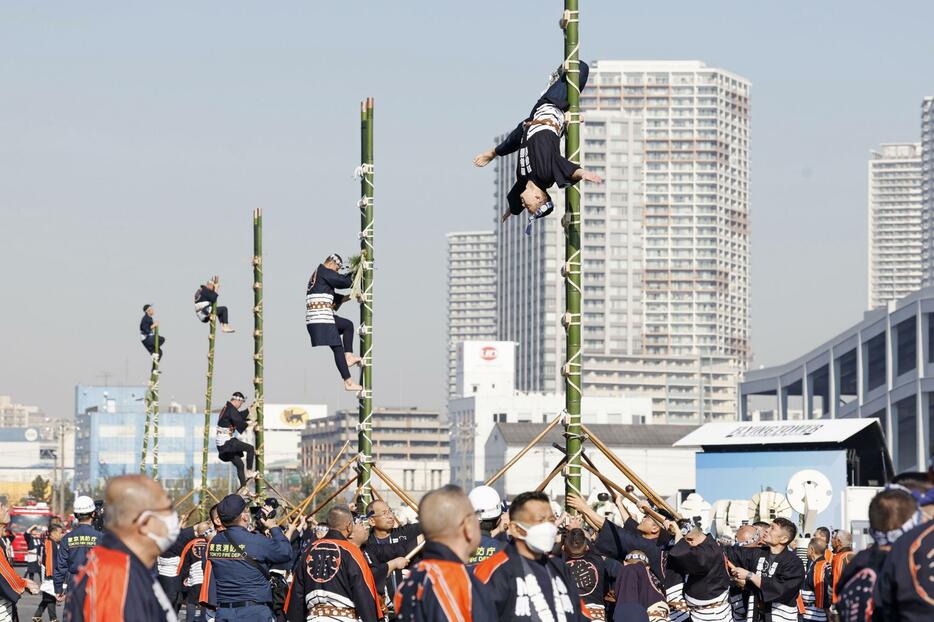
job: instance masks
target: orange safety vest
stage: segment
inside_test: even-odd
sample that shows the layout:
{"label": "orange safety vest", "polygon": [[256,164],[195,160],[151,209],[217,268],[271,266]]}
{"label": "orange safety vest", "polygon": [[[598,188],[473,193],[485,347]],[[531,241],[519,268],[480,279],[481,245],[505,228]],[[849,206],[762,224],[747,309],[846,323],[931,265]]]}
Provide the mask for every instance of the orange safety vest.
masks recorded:
{"label": "orange safety vest", "polygon": [[832,582],[831,587],[831,603],[838,603],[837,585],[844,569],[849,561],[848,556],[852,554],[852,551],[848,550],[833,554],[831,570],[831,578]]}
{"label": "orange safety vest", "polygon": [[813,570],[813,578],[815,598],[815,606],[821,609],[825,609],[825,587],[824,589],[825,570],[828,560],[825,558],[816,561]]}
{"label": "orange safety vest", "polygon": [[0,578],[6,581],[15,592],[22,594],[26,587],[26,583],[24,578],[20,577],[10,564],[5,555],[0,551]]}
{"label": "orange safety vest", "polygon": [[45,574],[47,578],[52,578],[54,569],[53,546],[51,540],[46,540],[44,544],[45,546]]}
{"label": "orange safety vest", "polygon": [[86,563],[81,569],[75,579],[76,584],[86,579],[83,613],[85,622],[124,622],[125,605],[129,595],[127,589],[130,570],[130,558],[128,554],[98,546],[89,551]]}
{"label": "orange safety vest", "polygon": [[[417,571],[425,572],[429,580],[434,587],[434,594],[445,615],[448,620],[472,620],[472,588],[467,569],[462,563],[443,560],[432,559],[419,562],[416,567]],[[402,606],[402,593],[397,591],[394,602],[397,613]],[[419,595],[423,594],[420,588]]]}

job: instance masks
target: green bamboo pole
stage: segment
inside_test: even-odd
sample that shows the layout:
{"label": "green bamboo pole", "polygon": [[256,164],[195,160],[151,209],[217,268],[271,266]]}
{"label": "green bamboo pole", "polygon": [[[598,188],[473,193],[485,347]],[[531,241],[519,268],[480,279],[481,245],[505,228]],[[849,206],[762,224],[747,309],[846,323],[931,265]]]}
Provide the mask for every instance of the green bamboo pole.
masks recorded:
{"label": "green bamboo pole", "polygon": [[[154,327],[155,349],[155,354],[157,358],[153,360],[149,384],[145,397],[145,419],[140,466],[140,474],[146,474],[147,470],[146,464],[148,455],[150,434],[151,430],[153,407],[153,398],[154,392],[157,397],[157,385],[159,377],[159,364],[158,360],[159,350],[159,341],[158,326]],[[159,400],[156,396],[156,402]]]}
{"label": "green bamboo pole", "polygon": [[[256,458],[255,468],[258,474],[264,475],[264,369],[263,312],[263,289],[262,232],[262,210],[258,208],[253,211],[253,284],[254,304],[253,308],[254,324],[253,334],[254,338],[254,396],[256,424],[255,428]],[[256,477],[255,482],[256,493],[261,496],[264,492],[265,482],[264,477]]]}
{"label": "green bamboo pole", "polygon": [[360,501],[364,506],[372,500],[371,478],[372,456],[372,366],[373,328],[374,205],[373,128],[374,100],[368,97],[361,105],[361,189],[362,197],[359,203],[361,211],[361,261],[363,266],[362,279],[362,299],[360,307],[360,349],[362,358],[361,375],[362,390],[359,395],[359,416],[358,449],[360,455],[358,484]]}
{"label": "green bamboo pole", "polygon": [[[567,414],[566,433],[566,454],[568,461],[565,477],[565,497],[570,493],[580,494],[582,438],[581,431],[581,295],[580,192],[578,185],[570,185],[566,190],[566,212],[563,220],[566,238],[565,254],[566,258],[565,276],[566,311],[564,321],[566,328],[566,351],[567,361],[563,369],[565,380],[565,409]],[[565,151],[566,157],[574,163],[580,163],[580,114],[579,19],[578,0],[565,0],[565,10],[561,21],[564,31],[564,50],[569,109],[567,115]],[[566,501],[567,511],[572,511]]]}
{"label": "green bamboo pole", "polygon": [[211,417],[213,382],[215,345],[217,320],[217,304],[213,303],[211,307],[208,355],[208,363],[206,377],[206,386],[204,420],[202,465],[201,472],[201,483],[199,499],[200,515],[202,521],[207,519],[208,509],[208,462],[209,442],[211,430]]}
{"label": "green bamboo pole", "polygon": [[159,377],[160,379],[158,357],[159,353],[159,344],[158,327],[154,328],[155,344],[155,352],[158,360],[154,361],[153,371],[150,381],[150,395],[152,415],[152,422],[153,434],[152,445],[153,465],[152,478],[158,481],[158,475],[159,465],[158,461],[159,425]]}

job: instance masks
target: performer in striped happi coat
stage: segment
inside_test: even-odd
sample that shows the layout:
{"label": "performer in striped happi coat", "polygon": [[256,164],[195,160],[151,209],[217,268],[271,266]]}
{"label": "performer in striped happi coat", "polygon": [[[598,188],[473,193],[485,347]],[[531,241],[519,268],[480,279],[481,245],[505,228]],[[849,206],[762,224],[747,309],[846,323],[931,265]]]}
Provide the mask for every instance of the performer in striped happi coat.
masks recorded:
{"label": "performer in striped happi coat", "polygon": [[797,600],[804,578],[804,569],[801,561],[789,546],[796,538],[797,528],[792,522],[784,518],[777,518],[772,522],[763,539],[764,548],[750,549],[732,547],[726,552],[731,565],[731,575],[741,584],[746,586],[750,594],[750,602],[747,608],[747,622],[798,622],[798,612]]}
{"label": "performer in striped happi coat", "polygon": [[345,388],[350,391],[359,391],[363,388],[351,379],[349,367],[361,364],[361,359],[353,354],[353,345],[354,327],[351,321],[334,314],[347,297],[336,293],[335,289],[346,289],[352,286],[352,275],[339,273],[343,266],[342,257],[336,253],[328,256],[310,277],[306,294],[306,327],[313,347],[328,346],[332,349],[336,366],[344,382]]}
{"label": "performer in striped happi coat", "polygon": [[[601,177],[582,168],[561,155],[559,137],[564,133],[566,126],[565,113],[569,110],[566,74],[562,71],[555,74],[555,80],[537,101],[528,117],[523,121],[497,146],[476,156],[473,163],[478,166],[485,166],[497,156],[504,156],[518,151],[516,181],[507,196],[508,208],[501,217],[504,222],[510,215],[520,215],[524,210],[529,212],[526,234],[530,234],[533,220],[549,215],[554,207],[547,190],[555,184],[560,188],[566,188],[584,179],[591,182],[602,183]],[[589,72],[587,63],[580,62],[579,89],[584,90]]]}
{"label": "performer in striped happi coat", "polygon": [[666,527],[673,536],[675,543],[668,552],[667,561],[670,568],[684,576],[683,597],[684,609],[690,612],[690,617],[693,622],[729,622],[732,616],[729,600],[729,590],[730,580],[725,561],[723,547],[711,536],[703,532],[699,526],[691,525],[684,536],[675,521],[666,521]]}

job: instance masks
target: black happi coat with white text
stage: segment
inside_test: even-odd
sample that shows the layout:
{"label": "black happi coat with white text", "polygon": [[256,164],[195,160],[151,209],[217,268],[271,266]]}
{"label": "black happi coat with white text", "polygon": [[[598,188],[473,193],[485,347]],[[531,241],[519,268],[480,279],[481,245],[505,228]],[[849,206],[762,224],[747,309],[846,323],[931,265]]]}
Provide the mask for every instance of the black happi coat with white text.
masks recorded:
{"label": "black happi coat with white text", "polygon": [[747,580],[746,588],[752,599],[752,622],[797,622],[798,618],[797,598],[804,581],[805,570],[802,562],[795,553],[787,548],[777,554],[772,554],[768,547],[754,548],[728,547],[726,556],[736,566],[761,575],[761,587],[757,587]]}
{"label": "black happi coat with white text", "polygon": [[560,559],[546,556],[538,560],[529,560],[521,556],[514,543],[510,543],[507,547],[473,568],[474,575],[490,588],[490,594],[501,622],[528,622],[542,618],[535,611],[540,607],[549,613],[554,622],[583,622],[589,618],[583,613],[584,605],[564,563]]}

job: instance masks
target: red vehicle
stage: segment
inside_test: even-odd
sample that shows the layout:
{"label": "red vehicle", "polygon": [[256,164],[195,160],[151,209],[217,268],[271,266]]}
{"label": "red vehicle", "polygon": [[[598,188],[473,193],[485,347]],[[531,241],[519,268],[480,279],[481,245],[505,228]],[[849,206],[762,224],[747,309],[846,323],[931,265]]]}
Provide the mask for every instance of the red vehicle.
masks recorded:
{"label": "red vehicle", "polygon": [[9,530],[15,535],[12,543],[13,555],[13,563],[21,564],[26,562],[27,545],[23,534],[31,527],[40,526],[44,530],[48,528],[52,514],[51,508],[45,503],[31,503],[33,504],[12,506],[9,511],[10,517]]}

